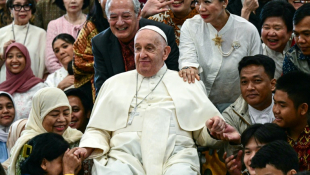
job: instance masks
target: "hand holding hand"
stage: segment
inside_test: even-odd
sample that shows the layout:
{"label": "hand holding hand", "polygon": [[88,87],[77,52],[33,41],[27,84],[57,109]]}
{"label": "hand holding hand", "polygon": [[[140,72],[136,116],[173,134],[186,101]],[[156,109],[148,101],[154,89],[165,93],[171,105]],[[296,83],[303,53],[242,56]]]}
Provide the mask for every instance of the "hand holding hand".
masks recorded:
{"label": "hand holding hand", "polygon": [[67,88],[68,87],[69,87],[74,84],[74,75],[69,75],[63,79],[58,85],[57,87],[63,90]]}
{"label": "hand holding hand", "polygon": [[240,150],[237,155],[235,159],[233,154],[227,158],[227,154],[225,151],[223,158],[225,161],[226,168],[228,171],[230,175],[240,175],[242,171],[242,160],[241,162],[242,156],[242,150]]}
{"label": "hand holding hand", "polygon": [[220,117],[219,116],[215,116],[210,119],[208,121],[207,119],[206,126],[209,130],[211,134],[211,135],[217,137],[215,136],[220,135],[224,132],[226,125],[225,121]]}
{"label": "hand holding hand", "polygon": [[92,152],[93,152],[94,148],[89,148],[77,147],[79,148],[74,151],[74,155],[80,158],[85,159],[89,157]]}
{"label": "hand holding hand", "polygon": [[187,69],[181,69],[179,72],[179,76],[183,78],[184,82],[186,82],[188,80],[189,85],[190,83],[194,83],[195,81],[195,77],[199,82],[200,78],[201,77],[199,77],[197,68],[191,67]]}
{"label": "hand holding hand", "polygon": [[147,18],[156,14],[164,12],[168,10],[169,10],[168,4],[169,5],[171,4],[175,1],[171,0],[168,1],[164,0],[148,0],[144,6],[141,12],[141,14],[143,18]]}
{"label": "hand holding hand", "polygon": [[73,154],[77,149],[80,149],[77,147],[70,150],[69,148],[64,154],[63,159],[63,174],[76,174],[81,169],[82,159]]}

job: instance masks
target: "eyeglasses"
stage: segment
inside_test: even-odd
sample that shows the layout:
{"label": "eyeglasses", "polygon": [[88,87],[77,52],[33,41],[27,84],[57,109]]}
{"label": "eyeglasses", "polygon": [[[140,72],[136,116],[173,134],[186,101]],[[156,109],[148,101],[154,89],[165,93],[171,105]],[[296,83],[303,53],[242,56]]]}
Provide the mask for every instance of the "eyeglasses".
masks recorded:
{"label": "eyeglasses", "polygon": [[296,0],[292,2],[295,3],[302,3],[303,4],[310,3],[310,0]]}
{"label": "eyeglasses", "polygon": [[27,4],[23,5],[15,4],[17,5],[12,5],[12,7],[13,7],[15,11],[20,11],[23,7],[25,11],[27,11],[31,10],[31,8],[32,4]]}

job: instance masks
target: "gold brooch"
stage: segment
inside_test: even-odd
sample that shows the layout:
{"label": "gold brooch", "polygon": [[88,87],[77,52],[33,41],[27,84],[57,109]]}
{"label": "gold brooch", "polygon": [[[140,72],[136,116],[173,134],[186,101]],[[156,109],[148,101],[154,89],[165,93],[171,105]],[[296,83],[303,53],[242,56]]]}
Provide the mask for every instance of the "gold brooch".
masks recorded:
{"label": "gold brooch", "polygon": [[222,41],[223,42],[222,38],[222,34],[220,37],[217,33],[215,36],[216,37],[212,39],[215,43],[216,47],[217,45],[220,46],[221,46]]}

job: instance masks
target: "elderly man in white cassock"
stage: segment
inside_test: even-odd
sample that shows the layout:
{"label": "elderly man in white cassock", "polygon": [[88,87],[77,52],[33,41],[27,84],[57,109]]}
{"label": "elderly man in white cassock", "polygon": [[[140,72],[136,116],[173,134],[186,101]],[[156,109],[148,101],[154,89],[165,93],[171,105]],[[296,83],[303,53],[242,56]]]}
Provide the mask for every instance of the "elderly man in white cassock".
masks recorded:
{"label": "elderly man in white cassock", "polygon": [[209,100],[202,83],[197,81],[191,85],[179,78],[178,72],[169,70],[164,62],[167,58],[171,50],[167,43],[166,35],[162,30],[154,26],[145,26],[138,31],[135,37],[134,43],[136,70],[131,71],[119,74],[112,77],[105,82],[101,88],[96,100],[90,119],[89,123],[80,143],[79,148],[74,154],[86,158],[94,159],[94,165],[92,170],[92,174],[104,175],[118,175],[122,174],[129,175],[168,175],[172,174],[185,175],[195,175],[199,174],[199,162],[195,142],[199,145],[206,145],[206,135],[208,134],[205,122],[212,117],[221,115]]}

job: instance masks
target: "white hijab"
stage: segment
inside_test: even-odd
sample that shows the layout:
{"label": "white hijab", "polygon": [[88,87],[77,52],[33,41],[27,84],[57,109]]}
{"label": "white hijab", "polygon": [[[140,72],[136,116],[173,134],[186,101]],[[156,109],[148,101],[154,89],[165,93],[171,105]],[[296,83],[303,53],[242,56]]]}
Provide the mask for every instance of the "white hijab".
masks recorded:
{"label": "white hijab", "polygon": [[[16,169],[15,165],[18,157],[22,148],[29,140],[38,135],[43,133],[47,133],[42,124],[45,117],[49,112],[56,108],[63,106],[68,106],[70,110],[71,115],[71,107],[67,98],[64,92],[57,88],[49,87],[41,89],[34,94],[32,101],[32,106],[26,126],[24,132],[23,130],[21,137],[17,141],[11,151],[11,161],[9,169],[9,174],[15,174]],[[62,136],[68,143],[72,143],[78,141],[82,136],[82,132],[72,128],[68,127]]]}
{"label": "white hijab", "polygon": [[[8,134],[9,134],[9,130],[10,126],[5,127],[5,126],[0,125],[0,141],[3,142],[7,142]],[[8,97],[9,95],[9,97],[13,103],[14,108],[15,110],[15,104],[13,98],[9,93],[2,91],[0,91],[0,95],[2,94],[6,94]],[[15,119],[15,115],[14,118],[12,122],[13,123]]]}

